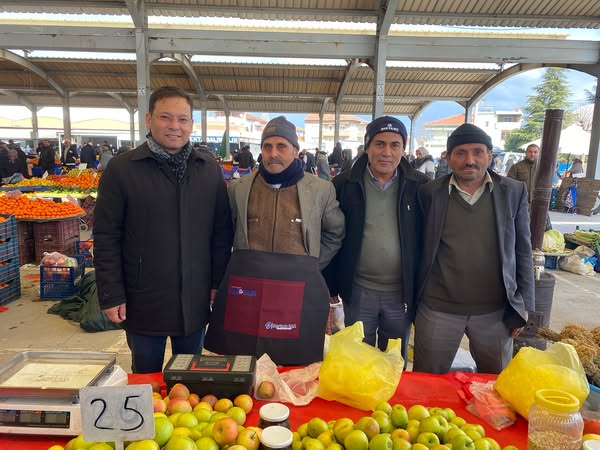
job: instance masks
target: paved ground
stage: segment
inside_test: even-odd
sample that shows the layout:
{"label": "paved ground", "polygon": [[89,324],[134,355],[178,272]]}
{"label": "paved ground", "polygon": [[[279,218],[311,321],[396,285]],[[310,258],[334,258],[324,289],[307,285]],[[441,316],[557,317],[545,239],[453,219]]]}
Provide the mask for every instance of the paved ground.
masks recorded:
{"label": "paved ground", "polygon": [[[113,352],[117,354],[117,362],[125,371],[130,371],[130,355],[123,331],[112,331],[96,333],[89,333],[82,330],[77,323],[67,321],[58,316],[46,313],[48,309],[55,301],[40,301],[39,296],[39,284],[30,280],[25,274],[39,273],[37,266],[23,266],[22,271],[23,294],[21,298],[7,305],[7,310],[0,313],[0,364],[19,352],[30,350],[56,350],[101,351]],[[559,332],[565,324],[579,323],[589,328],[600,326],[600,273],[593,277],[588,277],[559,270],[550,271],[555,277],[555,285],[552,300],[552,309],[550,327]],[[600,228],[600,217],[594,216],[590,217],[566,214],[551,213],[551,219],[556,228],[571,232],[578,224],[581,229]]]}

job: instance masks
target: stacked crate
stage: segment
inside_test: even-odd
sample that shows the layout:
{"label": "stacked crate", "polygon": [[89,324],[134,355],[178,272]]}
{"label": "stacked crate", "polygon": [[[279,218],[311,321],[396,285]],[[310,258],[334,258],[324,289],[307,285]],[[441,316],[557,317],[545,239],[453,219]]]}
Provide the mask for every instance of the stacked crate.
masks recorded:
{"label": "stacked crate", "polygon": [[19,253],[19,261],[21,265],[36,262],[35,246],[35,242],[33,234],[33,223],[30,221],[17,221],[17,229]]}
{"label": "stacked crate", "polygon": [[5,221],[0,222],[0,304],[1,306],[21,297],[20,273],[19,250],[18,246],[17,223],[14,215],[0,215]]}
{"label": "stacked crate", "polygon": [[80,229],[79,227],[80,223],[79,218],[74,218],[70,219],[65,219],[40,222],[33,222],[33,232],[35,244],[35,253],[36,261],[40,262],[46,252],[58,252],[64,254],[72,254],[76,253],[76,246],[79,239]]}
{"label": "stacked crate", "polygon": [[79,289],[79,284],[85,272],[85,265],[84,256],[80,255],[73,255],[69,257],[77,260],[77,266],[58,265],[40,265],[40,299],[59,299],[71,296],[77,293]]}
{"label": "stacked crate", "polygon": [[85,257],[85,267],[88,268],[93,267],[93,237],[85,241],[77,241],[76,250],[77,248],[76,254]]}

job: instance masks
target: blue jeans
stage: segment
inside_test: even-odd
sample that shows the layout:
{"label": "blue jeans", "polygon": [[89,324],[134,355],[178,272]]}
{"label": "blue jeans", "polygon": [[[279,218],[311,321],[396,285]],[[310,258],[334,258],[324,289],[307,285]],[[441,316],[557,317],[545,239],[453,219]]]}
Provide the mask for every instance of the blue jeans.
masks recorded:
{"label": "blue jeans", "polygon": [[[167,336],[142,335],[129,332],[126,333],[127,342],[132,354],[132,373],[151,373],[162,372],[163,366],[166,342]],[[185,336],[170,336],[171,344],[172,354],[197,354],[201,352],[203,347],[205,332],[205,327],[203,329],[191,335]]]}

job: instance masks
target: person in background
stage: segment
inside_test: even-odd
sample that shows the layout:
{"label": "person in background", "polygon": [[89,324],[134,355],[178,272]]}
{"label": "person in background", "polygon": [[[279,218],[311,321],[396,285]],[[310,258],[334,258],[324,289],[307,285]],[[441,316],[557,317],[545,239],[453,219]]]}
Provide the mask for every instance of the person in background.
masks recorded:
{"label": "person in background", "polygon": [[126,152],[130,150],[129,146],[125,145],[122,144],[118,149],[116,153],[116,155],[119,155]]}
{"label": "person in background", "polygon": [[412,166],[417,170],[422,173],[423,173],[431,179],[435,178],[435,165],[433,161],[433,157],[429,153],[425,147],[419,147],[415,152],[416,158],[412,162]]}
{"label": "person in background", "polygon": [[92,140],[88,140],[86,144],[81,148],[80,157],[80,161],[83,165],[84,162],[87,166],[87,168],[96,168],[96,160],[97,152],[93,144]]}
{"label": "person in background", "polygon": [[343,159],[343,163],[341,168],[341,172],[350,169],[352,166],[352,153],[351,149],[344,149],[342,153]]}
{"label": "person in background", "polygon": [[[206,341],[206,349],[222,354],[253,354],[257,351],[237,328],[247,329],[248,316],[263,314],[258,309],[262,303],[271,300],[269,287],[279,280],[294,280],[303,282],[305,296],[298,298],[298,291],[286,281],[277,287],[277,295],[286,306],[280,310],[287,312],[279,319],[289,324],[307,301],[313,309],[309,323],[294,322],[295,328],[283,329],[277,334],[291,338],[297,333],[304,337],[307,329],[313,331],[310,343],[300,342],[288,349],[288,354],[269,354],[277,364],[283,359],[289,364],[312,362],[305,359],[316,344],[318,357],[322,359],[323,342],[329,309],[327,287],[320,272],[329,263],[341,246],[344,235],[344,217],[335,198],[335,191],[332,184],[312,176],[306,176],[297,157],[299,149],[296,127],[282,115],[271,120],[264,128],[261,139],[262,162],[258,171],[231,182],[229,189],[229,197],[235,231],[232,256],[229,268],[229,283],[241,283],[222,287],[215,303]],[[247,303],[234,313],[237,304],[229,291],[249,288],[258,299]],[[258,291],[250,287],[251,279],[266,279],[271,283]],[[273,345],[281,351],[287,338],[274,338]],[[294,274],[288,273],[292,266]],[[242,320],[235,322],[241,314]]]}
{"label": "person in background", "polygon": [[342,167],[343,163],[342,147],[341,142],[337,142],[334,147],[333,152],[329,155],[328,160],[329,165],[331,169],[333,169],[335,175],[340,172]]}
{"label": "person in background", "polygon": [[333,304],[337,303],[340,296],[343,303],[346,327],[360,320],[364,325],[365,342],[382,350],[386,349],[389,339],[401,337],[403,356],[406,362],[409,337],[415,309],[415,288],[414,283],[420,252],[421,230],[421,216],[417,206],[417,187],[429,180],[426,176],[412,168],[403,156],[407,138],[407,131],[403,123],[394,117],[382,116],[367,125],[364,141],[365,152],[348,171],[343,172],[332,180],[341,208],[346,220],[346,236],[341,249],[334,260],[324,271]]}
{"label": "person in background", "polygon": [[237,155],[238,168],[243,169],[253,168],[255,164],[254,158],[250,150],[250,146],[245,144]]}
{"label": "person in background", "polygon": [[316,164],[315,155],[311,152],[306,149],[305,148],[302,152],[304,167],[304,171],[306,172],[314,175],[316,172]]}
{"label": "person in background", "polygon": [[64,164],[69,168],[74,168],[77,163],[78,157],[77,149],[77,145],[75,144],[70,144],[68,148],[66,148],[64,158]]}
{"label": "person in background", "polygon": [[326,152],[317,149],[316,164],[317,174],[319,178],[326,180],[330,180],[331,178],[329,165],[327,156]]}
{"label": "person in background", "polygon": [[481,128],[465,122],[447,138],[448,161],[453,173],[420,186],[419,200],[424,216],[424,234],[423,257],[418,279],[418,306],[415,322],[413,370],[438,374],[449,372],[464,334],[469,338],[470,351],[477,365],[477,371],[485,373],[498,373],[506,367],[513,355],[513,338],[519,334],[527,322],[529,312],[535,308],[534,278],[527,191],[523,183],[497,174],[488,168],[492,158],[492,140]]}
{"label": "person in background", "polygon": [[584,176],[583,161],[579,158],[575,158],[571,167],[568,171],[568,175],[566,176],[575,177],[580,177]]}
{"label": "person in background", "polygon": [[29,178],[28,168],[26,162],[21,159],[18,154],[16,148],[12,147],[8,147],[6,151],[6,155],[0,155],[0,179],[7,179],[11,178],[14,174],[20,174],[24,178]]}
{"label": "person in background", "polygon": [[100,179],[94,215],[94,261],[100,306],[110,320],[123,326],[131,353],[133,373],[162,372],[167,336],[170,340],[173,354],[186,353],[201,353],[211,305],[226,268],[230,256],[233,233],[226,186],[220,166],[212,158],[193,150],[189,139],[193,125],[191,96],[177,87],[164,86],[152,92],[145,120],[148,133],[146,142],[134,149],[113,158]]}
{"label": "person in background", "polygon": [[507,161],[505,171],[506,175],[507,174],[511,171],[510,170],[515,163],[515,158],[511,155]]}
{"label": "person in background", "polygon": [[357,152],[356,156],[352,159],[352,164],[353,166],[356,161],[356,160],[362,156],[363,153],[364,155],[364,145],[362,144],[357,147]]}
{"label": "person in background", "polygon": [[45,171],[50,175],[54,175],[55,161],[55,156],[56,158],[54,147],[47,139],[44,139],[40,148],[39,165],[42,170],[42,175]]}
{"label": "person in background", "polygon": [[99,152],[100,160],[99,158],[98,171],[100,172],[104,171],[109,163],[113,157],[112,149],[104,145],[100,147]]}
{"label": "person in background", "polygon": [[526,149],[524,159],[512,165],[507,174],[508,177],[524,182],[527,188],[528,196],[528,202],[530,205],[534,189],[535,176],[537,171],[540,147],[535,144],[530,144]]}
{"label": "person in background", "polygon": [[449,174],[450,172],[447,159],[447,151],[442,151],[440,155],[436,172],[436,178],[444,176]]}

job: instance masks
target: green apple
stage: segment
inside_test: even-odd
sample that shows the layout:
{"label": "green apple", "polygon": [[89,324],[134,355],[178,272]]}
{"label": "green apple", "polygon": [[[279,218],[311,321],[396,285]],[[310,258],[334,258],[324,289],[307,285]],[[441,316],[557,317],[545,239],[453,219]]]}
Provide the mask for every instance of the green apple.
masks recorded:
{"label": "green apple", "polygon": [[238,425],[242,425],[245,423],[246,419],[246,413],[244,409],[240,407],[236,406],[233,406],[226,411],[226,414],[234,419],[238,424]]}
{"label": "green apple", "polygon": [[393,450],[393,443],[391,437],[389,433],[382,433],[378,434],[371,439],[369,443],[369,450]]}
{"label": "green apple", "polygon": [[472,438],[471,438],[465,434],[457,434],[451,439],[452,450],[475,450],[475,446]]}
{"label": "green apple", "polygon": [[318,436],[317,439],[322,442],[325,448],[326,448],[331,444],[336,442],[334,434],[332,430],[328,429],[329,430],[325,431]]}
{"label": "green apple", "polygon": [[307,436],[308,436],[308,423],[303,423],[298,427],[297,431],[302,439]]}
{"label": "green apple", "polygon": [[240,431],[236,439],[235,443],[244,446],[248,450],[258,450],[260,443],[260,439],[259,434],[257,431],[247,428],[241,431]]}
{"label": "green apple", "polygon": [[389,415],[390,414],[392,410],[392,406],[386,401],[381,401],[376,405],[375,410],[380,410],[385,412]]}
{"label": "green apple", "polygon": [[410,441],[411,443],[415,443],[417,441],[417,437],[419,433],[419,429],[420,423],[418,420],[410,420],[409,421],[406,428],[410,436]]}
{"label": "green apple", "polygon": [[344,448],[340,443],[334,442],[335,443],[331,443],[330,445],[326,447],[326,450],[344,450]]}
{"label": "green apple", "polygon": [[454,410],[448,407],[443,409],[446,413],[446,416],[445,416],[447,420],[450,420],[457,416]]}
{"label": "green apple", "polygon": [[410,441],[410,435],[408,431],[406,429],[402,428],[397,428],[392,431],[391,436],[392,439],[399,438],[406,439],[404,440]]}
{"label": "green apple", "polygon": [[303,444],[302,441],[298,440],[297,441],[293,441],[291,446],[292,450],[304,450]]}
{"label": "green apple", "polygon": [[204,436],[195,441],[198,450],[219,450],[219,446],[216,442],[212,437]]}
{"label": "green apple", "polygon": [[492,448],[491,443],[484,438],[478,438],[473,441],[475,448],[475,450],[492,450]]}
{"label": "green apple", "polygon": [[378,422],[375,418],[368,416],[364,416],[358,420],[354,427],[354,428],[358,430],[362,430],[367,436],[369,440],[370,440],[381,432],[380,426]]}
{"label": "green apple", "polygon": [[328,424],[329,429],[331,429],[332,430],[334,425],[335,425],[336,420],[331,420],[327,422]]}
{"label": "green apple", "polygon": [[370,416],[375,419],[379,424],[381,433],[387,433],[391,432],[393,428],[390,417],[388,414],[380,410],[375,410]]}
{"label": "green apple", "polygon": [[427,448],[431,448],[432,446],[440,444],[440,440],[439,438],[435,433],[431,432],[420,432],[417,438],[417,443],[419,443],[423,444],[427,446]]}
{"label": "green apple", "polygon": [[201,438],[202,437],[202,433],[204,429],[208,424],[207,422],[202,422],[191,428],[189,429],[191,430],[190,437],[195,441]]}
{"label": "green apple", "polygon": [[309,437],[308,437],[302,441],[303,445],[304,450],[325,450],[325,447],[322,442],[315,438]]}
{"label": "green apple", "polygon": [[428,410],[425,406],[417,404],[412,406],[408,409],[408,416],[409,420],[419,420],[419,421],[425,418],[430,416],[430,414]]}
{"label": "green apple", "polygon": [[334,435],[338,443],[343,443],[345,438],[349,433],[355,429],[353,420],[348,418],[339,418],[333,427]]}
{"label": "green apple", "polygon": [[367,450],[369,445],[369,441],[365,433],[361,430],[353,430],[345,437],[344,442],[344,446],[346,450]]}
{"label": "green apple", "polygon": [[460,434],[467,435],[459,428],[456,427],[452,427],[448,429],[444,435],[443,442],[446,443],[451,443],[452,438],[458,434]]}
{"label": "green apple", "polygon": [[516,446],[510,445],[509,446],[505,446],[502,450],[519,450]]}
{"label": "green apple", "polygon": [[478,424],[474,424],[468,423],[464,425],[461,428],[464,432],[474,440],[481,437],[485,437],[485,431],[482,425]]}
{"label": "green apple", "polygon": [[450,419],[450,423],[457,425],[459,428],[466,424],[467,424],[467,422],[464,418],[457,416],[453,417],[455,418]]}
{"label": "green apple", "polygon": [[429,407],[428,410],[431,416],[432,415],[439,415],[447,419],[445,410],[443,408],[439,407]]}
{"label": "green apple", "polygon": [[313,438],[317,438],[321,434],[329,429],[327,422],[321,418],[317,417],[311,419],[308,423],[307,432],[309,436]]}
{"label": "green apple", "polygon": [[441,441],[449,428],[448,424],[445,418],[438,415],[434,415],[423,419],[420,422],[419,429],[419,433],[428,432],[432,432],[436,434]]}
{"label": "green apple", "polygon": [[395,428],[405,428],[408,422],[408,413],[406,409],[403,405],[399,404],[393,405],[391,413],[389,414],[392,425]]}
{"label": "green apple", "polygon": [[488,441],[491,444],[492,450],[501,450],[501,448],[498,442],[494,439],[490,437],[485,437],[484,439]]}
{"label": "green apple", "polygon": [[429,448],[425,445],[420,443],[416,443],[412,446],[411,450],[429,450]]}
{"label": "green apple", "polygon": [[412,446],[412,445],[409,440],[399,437],[397,437],[392,439],[393,446],[393,450],[410,450]]}

